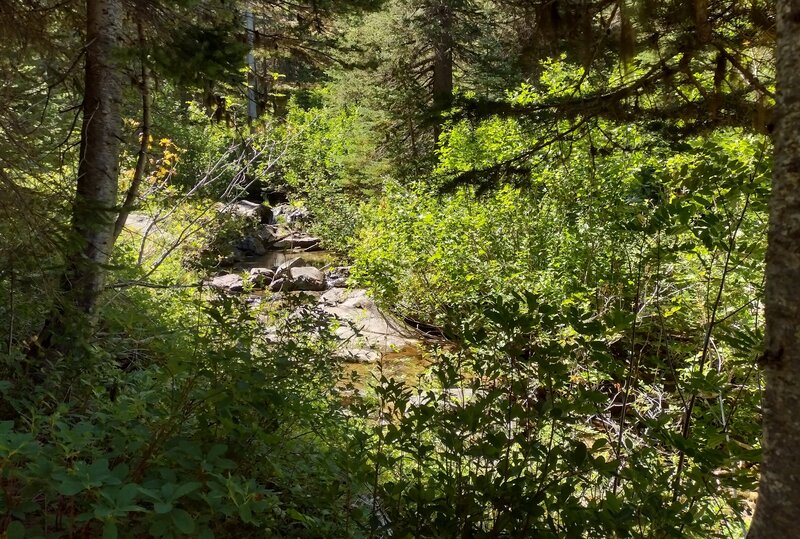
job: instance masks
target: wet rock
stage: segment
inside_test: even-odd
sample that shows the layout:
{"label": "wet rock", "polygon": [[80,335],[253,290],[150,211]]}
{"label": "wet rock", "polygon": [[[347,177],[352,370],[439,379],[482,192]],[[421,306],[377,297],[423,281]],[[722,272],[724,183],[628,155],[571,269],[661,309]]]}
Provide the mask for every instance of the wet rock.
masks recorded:
{"label": "wet rock", "polygon": [[283,278],[277,278],[272,281],[270,285],[270,290],[273,292],[279,292],[283,291],[284,287],[287,283],[287,280]]}
{"label": "wet rock", "polygon": [[275,274],[275,270],[268,268],[262,268],[259,267],[253,268],[249,271],[248,282],[255,288],[260,289],[269,288]]}
{"label": "wet rock", "polygon": [[272,244],[277,238],[277,228],[271,225],[264,224],[257,227],[255,232],[255,236],[265,244]]}
{"label": "wet rock", "polygon": [[326,278],[327,286],[331,288],[345,288],[347,285],[347,279],[339,276],[335,274],[329,274]]}
{"label": "wet rock", "polygon": [[246,236],[240,240],[236,247],[245,254],[252,256],[259,256],[264,255],[267,251],[262,241],[258,237],[252,236]]}
{"label": "wet rock", "polygon": [[293,233],[272,243],[272,249],[293,249],[316,250],[321,250],[320,239],[303,233]]}
{"label": "wet rock", "polygon": [[227,292],[233,292],[238,293],[244,290],[243,280],[241,276],[236,274],[229,274],[220,276],[214,277],[208,281],[209,286]]}
{"label": "wet rock", "polygon": [[277,266],[274,272],[274,279],[282,278],[290,269],[297,267],[306,266],[306,263],[304,259],[300,257],[298,257],[288,260]]}
{"label": "wet rock", "polygon": [[328,271],[326,275],[327,283],[329,288],[343,288],[347,286],[347,281],[349,277],[349,267],[337,267]]}
{"label": "wet rock", "polygon": [[348,363],[363,364],[372,364],[378,362],[381,355],[377,350],[369,349],[347,349],[343,356],[344,361]]}
{"label": "wet rock", "polygon": [[302,267],[296,267],[289,269],[288,273],[289,289],[293,291],[321,291],[326,289],[325,274],[320,270],[313,267],[304,266]]}

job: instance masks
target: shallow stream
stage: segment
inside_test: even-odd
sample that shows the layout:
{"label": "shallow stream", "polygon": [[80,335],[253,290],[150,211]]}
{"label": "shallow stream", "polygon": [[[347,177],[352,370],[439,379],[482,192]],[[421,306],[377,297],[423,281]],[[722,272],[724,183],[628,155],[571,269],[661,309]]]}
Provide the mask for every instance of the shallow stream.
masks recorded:
{"label": "shallow stream", "polygon": [[[343,350],[361,360],[346,363],[343,381],[349,381],[351,372],[356,372],[360,380],[357,385],[359,389],[364,389],[380,376],[393,377],[415,386],[430,364],[425,351],[425,342],[415,337],[415,331],[380,311],[363,289],[332,289],[341,291],[340,297],[332,303],[321,296],[329,296],[320,292],[293,292],[318,296],[322,309],[363,331],[363,336],[359,337],[342,328]],[[334,254],[328,251],[306,251],[305,250],[270,251],[263,255],[249,259],[237,265],[237,269],[242,271],[261,267],[272,268],[299,257],[303,259],[304,265],[323,269],[338,265]],[[269,292],[256,294],[267,301],[272,296]]]}

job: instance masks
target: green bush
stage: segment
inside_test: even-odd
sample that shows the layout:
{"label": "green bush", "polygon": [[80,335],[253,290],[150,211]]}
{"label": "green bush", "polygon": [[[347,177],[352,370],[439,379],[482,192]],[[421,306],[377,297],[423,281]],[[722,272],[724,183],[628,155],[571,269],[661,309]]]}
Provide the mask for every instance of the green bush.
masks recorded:
{"label": "green bush", "polygon": [[[532,159],[525,188],[508,185],[483,191],[465,187],[440,195],[430,186],[392,187],[369,211],[355,254],[354,277],[389,307],[411,318],[439,326],[455,343],[437,358],[426,387],[412,388],[400,381],[383,379],[377,389],[381,411],[394,411],[379,428],[372,457],[390,527],[398,536],[520,536],[563,537],[725,537],[742,535],[747,523],[746,499],[757,481],[759,402],[754,366],[763,334],[762,279],[770,169],[767,140],[729,131],[675,146],[629,127],[605,132],[609,137],[626,137],[632,146],[621,152],[596,147],[597,131],[572,142],[568,159]],[[510,122],[490,122],[482,129],[458,124],[452,132],[440,173],[446,175],[489,166]],[[512,147],[525,132],[512,128],[508,134]]]}
{"label": "green bush", "polygon": [[346,257],[354,245],[356,232],[361,227],[362,205],[380,192],[383,176],[388,173],[387,162],[380,152],[374,139],[373,122],[369,117],[369,111],[356,107],[338,107],[328,102],[328,89],[319,90],[317,101],[328,105],[303,109],[295,99],[291,102],[285,124],[276,133],[266,133],[265,136],[277,138],[287,150],[273,172],[262,170],[259,174],[276,182],[285,182],[295,200],[304,202],[313,214],[312,231],[320,236],[327,247]]}
{"label": "green bush", "polygon": [[[488,298],[473,307],[478,314],[452,321],[462,329],[459,351],[440,351],[424,386],[411,386],[402,381],[382,377],[376,389],[379,403],[374,411],[382,420],[374,429],[376,437],[370,455],[386,524],[382,531],[401,537],[718,537],[741,536],[746,528],[745,501],[739,493],[754,490],[757,478],[750,467],[759,454],[746,445],[757,436],[757,426],[748,425],[759,399],[754,390],[737,391],[737,385],[710,377],[701,383],[703,391],[724,391],[731,426],[727,432],[713,409],[719,404],[712,398],[698,406],[694,433],[686,439],[673,429],[683,419],[678,397],[645,376],[630,381],[628,392],[611,382],[624,379],[625,363],[615,356],[611,340],[616,322],[612,316],[600,318],[575,306],[559,309],[532,294],[512,294],[509,299]],[[674,479],[681,454],[688,456],[680,483]],[[618,396],[628,394],[625,411]]]}
{"label": "green bush", "polygon": [[[359,439],[340,407],[336,384],[341,376],[328,321],[299,303],[279,312],[255,311],[241,300],[183,288],[149,289],[136,288],[118,293],[105,308],[106,336],[73,357],[50,357],[49,379],[36,387],[14,371],[30,360],[18,353],[3,358],[2,401],[5,419],[0,425],[0,527],[11,537],[62,537],[77,536],[128,537],[230,537],[246,535],[286,537],[355,537],[365,525],[366,510],[358,500],[364,491],[360,455],[349,447]],[[267,316],[273,333],[263,326]]]}

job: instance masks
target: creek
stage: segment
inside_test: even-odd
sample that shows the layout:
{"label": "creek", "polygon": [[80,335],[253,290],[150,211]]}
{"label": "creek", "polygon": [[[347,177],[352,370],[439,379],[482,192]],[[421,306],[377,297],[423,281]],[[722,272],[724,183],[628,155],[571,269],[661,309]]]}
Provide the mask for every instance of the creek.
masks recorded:
{"label": "creek", "polygon": [[[296,291],[288,294],[307,294],[317,298],[316,309],[340,321],[336,334],[341,343],[339,351],[347,363],[345,370],[346,381],[354,371],[360,381],[356,385],[362,390],[374,379],[380,379],[381,375],[398,379],[414,385],[429,365],[424,341],[417,331],[379,307],[365,289],[331,285],[326,291]],[[270,267],[290,264],[299,257],[309,266],[323,269],[331,267],[335,257],[327,251],[311,252],[271,252],[252,262],[265,265],[252,267]],[[280,301],[280,293],[261,292],[261,301]]]}

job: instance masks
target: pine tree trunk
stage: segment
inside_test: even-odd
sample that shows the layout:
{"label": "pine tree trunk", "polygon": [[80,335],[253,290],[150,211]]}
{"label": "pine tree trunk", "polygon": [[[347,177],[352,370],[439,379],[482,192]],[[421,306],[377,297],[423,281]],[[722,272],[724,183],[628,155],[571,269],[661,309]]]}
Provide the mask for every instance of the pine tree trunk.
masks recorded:
{"label": "pine tree trunk", "polygon": [[[453,11],[449,0],[438,0],[435,5],[434,14],[436,21],[436,33],[433,46],[434,57],[432,87],[433,106],[435,113],[439,114],[447,110],[452,103],[453,91]],[[434,143],[436,143],[441,133],[441,120],[436,119],[434,129]]]}
{"label": "pine tree trunk", "polygon": [[103,288],[106,264],[113,246],[118,184],[120,131],[121,127],[120,104],[122,97],[122,87],[119,70],[115,63],[115,55],[121,38],[122,10],[121,0],[87,0],[87,38],[82,132],[76,196],[73,207],[72,229],[78,244],[69,258],[65,281],[68,305],[93,316],[98,297]]}
{"label": "pine tree trunk", "polygon": [[756,512],[748,535],[748,539],[777,539],[798,537],[798,523],[800,519],[800,395],[800,0],[777,0],[778,27],[777,50],[777,101],[774,140],[774,171],[770,210],[769,242],[766,265],[766,350],[763,357],[766,383],[763,409],[764,453]]}

